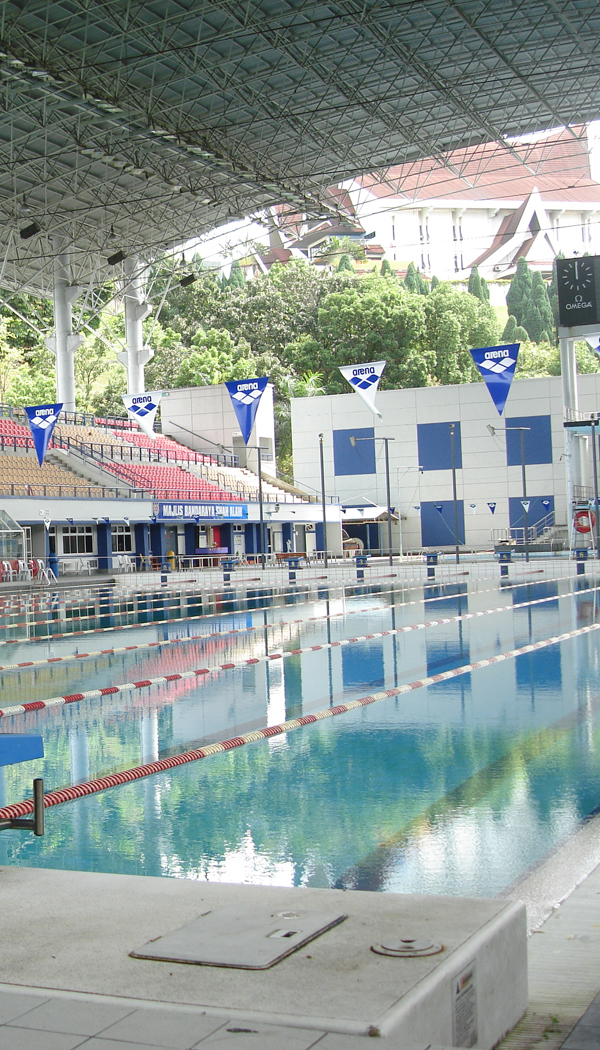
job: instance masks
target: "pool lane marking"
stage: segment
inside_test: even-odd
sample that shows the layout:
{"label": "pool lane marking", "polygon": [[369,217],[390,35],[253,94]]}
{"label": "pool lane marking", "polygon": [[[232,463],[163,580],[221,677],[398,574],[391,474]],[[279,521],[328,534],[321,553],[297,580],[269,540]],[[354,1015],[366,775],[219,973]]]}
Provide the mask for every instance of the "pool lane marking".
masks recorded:
{"label": "pool lane marking", "polygon": [[[445,681],[525,654],[533,652],[600,629],[600,623],[595,623],[482,660],[345,703],[259,730],[177,755],[111,774],[95,780],[49,792],[44,797],[44,807],[48,808],[94,794],[218,754],[226,752],[253,742],[259,741],[396,696]],[[33,812],[33,799],[0,808],[0,820],[23,817]]]}
{"label": "pool lane marking", "polygon": [[[503,612],[516,610],[557,600],[555,595],[509,606],[504,606],[413,624],[405,625],[397,628],[330,642],[325,642],[288,651],[282,651],[225,663],[209,667],[194,669],[127,683],[61,696],[0,709],[0,719],[40,710],[131,691],[144,688],[245,667],[348,645],[402,634],[437,626],[450,624]],[[560,596],[564,598],[581,593],[580,591],[573,591]]]}
{"label": "pool lane marking", "polygon": [[[82,653],[77,653],[35,661],[25,661],[14,664],[0,665],[0,672],[34,668],[56,663],[123,653],[133,651],[214,638],[225,638],[241,634],[331,619],[342,615],[346,616],[397,609],[406,608],[426,602],[445,601],[453,597],[465,597],[495,593],[499,590],[495,587],[460,595],[446,595],[430,598],[420,598],[412,601],[394,603],[374,609],[370,607],[359,609],[342,610],[334,613],[302,618],[292,621],[274,621],[270,623],[235,629],[161,640]],[[184,623],[200,619],[214,619],[238,614],[229,612],[205,613],[200,615],[142,623],[121,625],[108,628],[94,628],[51,635],[45,638],[13,639],[0,641],[0,645],[11,644],[19,645],[40,642],[46,644],[54,640],[130,629],[134,630],[155,625]],[[532,604],[599,590],[599,585],[576,591],[506,607],[514,610]],[[534,585],[551,583],[577,578],[573,576],[535,581]],[[254,610],[241,610],[247,613],[267,611],[272,607],[264,606]],[[378,598],[395,591],[377,592]],[[57,621],[40,621],[40,623],[53,623]],[[523,585],[515,583],[510,587]],[[27,626],[23,624],[11,626]]]}

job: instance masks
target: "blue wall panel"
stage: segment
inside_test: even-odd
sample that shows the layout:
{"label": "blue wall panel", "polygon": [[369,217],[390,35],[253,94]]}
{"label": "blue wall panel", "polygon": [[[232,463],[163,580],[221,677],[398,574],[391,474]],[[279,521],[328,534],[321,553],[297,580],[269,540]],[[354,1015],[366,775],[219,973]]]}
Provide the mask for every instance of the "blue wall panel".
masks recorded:
{"label": "blue wall panel", "polygon": [[[534,525],[549,514],[554,512],[554,496],[534,496],[528,497],[530,505],[528,512],[528,526],[530,527]],[[509,522],[511,528],[523,528],[525,523],[524,518],[524,511],[520,497],[509,497]],[[541,501],[549,501],[547,505]]]}
{"label": "blue wall panel", "polygon": [[350,441],[350,437],[363,438],[374,438],[374,428],[355,428],[344,430],[333,430],[334,474],[337,476],[367,474],[376,474],[375,449],[375,440],[360,440],[354,447]]}
{"label": "blue wall panel", "polygon": [[529,428],[524,430],[525,464],[533,464],[552,463],[551,415],[539,415],[537,416],[515,417],[506,418],[506,442],[507,466],[522,465],[521,438],[521,431],[512,428]]}
{"label": "blue wall panel", "polygon": [[[453,546],[456,542],[454,528],[454,504],[452,500],[438,503],[428,502],[421,502],[421,522],[422,542],[423,546]],[[463,500],[457,500],[458,512],[458,542],[463,545],[465,541],[464,512]],[[437,506],[442,506],[442,511],[438,511]]]}
{"label": "blue wall panel", "polygon": [[[425,471],[447,469],[452,469],[452,457],[449,422],[437,423],[417,424],[417,433],[419,464]],[[455,465],[457,469],[462,467],[461,431],[460,423],[455,421]]]}

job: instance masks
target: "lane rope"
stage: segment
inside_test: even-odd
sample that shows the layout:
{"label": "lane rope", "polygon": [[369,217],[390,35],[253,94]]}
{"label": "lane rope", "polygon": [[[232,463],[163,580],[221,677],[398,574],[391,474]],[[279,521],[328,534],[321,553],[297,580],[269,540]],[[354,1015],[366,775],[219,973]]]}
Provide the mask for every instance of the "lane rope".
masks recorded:
{"label": "lane rope", "polygon": [[[513,605],[469,612],[460,615],[412,624],[355,637],[317,644],[291,650],[277,652],[216,665],[212,667],[199,668],[117,685],[113,685],[83,692],[54,697],[45,700],[35,701],[0,709],[0,719],[49,708],[54,708],[91,699],[128,692],[139,689],[221,672],[306,654],[382,638],[404,634],[437,626],[460,622],[508,611],[513,611],[557,600],[555,595]],[[575,591],[560,596],[566,598],[583,592]]]}
{"label": "lane rope", "polygon": [[[95,780],[49,792],[44,797],[44,807],[49,808],[135,781],[258,741],[262,740],[396,696],[445,681],[525,654],[533,652],[600,629],[599,623],[586,626],[479,661],[393,688],[308,715],[187,752],[115,773]],[[33,812],[33,799],[0,808],[0,820],[24,817]]]}
{"label": "lane rope", "polygon": [[[24,661],[14,664],[0,665],[0,672],[18,670],[60,662],[110,655],[142,649],[216,638],[222,638],[253,631],[331,619],[338,616],[362,614],[375,611],[372,607],[348,610],[290,621],[279,621],[237,629],[185,636],[175,639],[165,639],[152,642],[92,651],[88,653],[77,653],[35,661]],[[0,646],[8,644],[23,645],[38,643],[47,644],[55,640],[126,630],[137,630],[141,628],[171,624],[180,624],[203,619],[215,619],[228,616],[268,611],[274,606],[262,606],[252,610],[242,610],[238,613],[227,612],[209,613],[152,621],[148,623],[127,624],[103,628],[92,628],[55,634],[44,637],[2,640]],[[469,597],[497,592],[498,587],[456,595],[445,595],[429,598],[423,597],[411,601],[392,603],[381,607],[382,613],[387,609],[401,609],[428,602],[446,601],[454,597]],[[534,582],[533,587],[564,580],[577,579],[576,574],[568,577],[563,576]],[[373,596],[378,598],[395,593],[395,589],[377,592]],[[600,589],[598,587],[589,587],[582,591],[568,592],[572,595]],[[37,626],[37,624],[19,624],[10,626]],[[305,604],[323,599],[311,598]],[[354,596],[345,596],[341,600],[351,600]],[[556,598],[569,596],[565,594],[552,596]],[[58,621],[40,621],[40,624]],[[523,585],[514,583],[510,587]]]}
{"label": "lane rope", "polygon": [[[78,637],[86,634],[105,633],[130,629],[134,630],[140,627],[180,623],[202,619],[236,615],[229,610],[225,612],[204,612],[200,614],[180,616],[148,621],[147,623],[121,624],[103,628],[96,627],[30,637],[26,639],[0,639],[0,646],[10,644],[48,643],[64,638]],[[410,590],[416,587],[454,586],[453,581],[431,583],[426,580],[405,582],[399,581],[398,586],[378,591],[375,596],[383,596],[394,592],[400,587]],[[10,624],[0,624],[0,630],[12,630],[18,628],[35,628],[59,623],[58,619],[28,620]],[[512,580],[508,583],[509,588],[521,586],[536,586],[576,578],[576,573],[542,580]],[[360,586],[353,580],[344,584],[327,583],[327,589],[343,591],[342,600],[350,600],[357,595],[345,594],[346,590]],[[233,591],[228,593],[216,592],[225,601],[251,601],[258,600],[264,596],[238,598]],[[117,610],[103,615],[126,617],[135,613],[140,614],[140,610]],[[297,591],[280,590],[277,594],[269,596],[275,599],[284,599],[289,596],[297,596]],[[433,601],[445,600],[454,595],[445,595],[437,598],[423,598],[410,603],[401,603],[397,607],[407,604],[417,604],[422,600]],[[99,614],[95,613],[72,617],[72,621],[96,618]],[[239,613],[265,611],[273,606],[262,606],[252,610],[239,610]],[[495,587],[471,593],[490,593],[499,589]],[[191,592],[191,596],[202,598],[202,592]],[[377,587],[377,578],[369,582],[369,586]],[[318,599],[307,597],[304,604]],[[153,592],[156,596],[155,600],[160,601],[160,596]],[[141,610],[142,613],[149,613],[153,610]]]}

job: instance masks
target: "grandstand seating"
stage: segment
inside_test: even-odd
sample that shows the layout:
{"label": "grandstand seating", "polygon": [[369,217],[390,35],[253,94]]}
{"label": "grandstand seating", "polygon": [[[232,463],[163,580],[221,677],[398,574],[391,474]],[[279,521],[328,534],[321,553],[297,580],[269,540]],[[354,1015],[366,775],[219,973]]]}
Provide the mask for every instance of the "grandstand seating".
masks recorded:
{"label": "grandstand seating", "polygon": [[28,443],[33,444],[31,431],[29,427],[18,423],[12,419],[6,418],[0,418],[0,444],[4,443],[13,447],[27,447]]}
{"label": "grandstand seating", "polygon": [[152,493],[155,498],[172,499],[193,499],[223,501],[242,500],[242,496],[222,489],[211,482],[193,475],[177,466],[145,463],[121,463],[113,461],[105,461],[102,465],[104,469],[115,475],[132,486]]}
{"label": "grandstand seating", "polygon": [[104,495],[102,487],[88,485],[80,478],[68,469],[47,461],[40,467],[34,453],[14,454],[0,452],[0,495],[33,495],[91,497]]}
{"label": "grandstand seating", "polygon": [[[129,487],[151,492],[158,498],[183,498],[226,501],[258,500],[258,477],[246,468],[224,466],[205,454],[198,453],[170,438],[158,434],[154,441],[138,430],[116,429],[109,421],[97,420],[101,425],[62,423],[59,419],[50,447],[65,447],[68,439],[76,445],[93,445],[96,466],[123,480]],[[26,478],[21,472],[14,478],[4,474],[4,493],[11,492],[11,484],[20,486],[18,494],[27,494],[23,486],[32,483],[50,485],[78,485],[85,489],[85,495],[100,493],[101,489],[89,490],[84,481],[64,468],[56,467],[62,474],[52,476],[46,461],[44,479],[28,469]],[[30,427],[11,418],[0,418],[0,448],[33,448]],[[263,500],[270,502],[304,502],[303,498],[281,490],[273,478],[273,482],[263,480]],[[132,451],[139,448],[140,460],[132,459]],[[178,467],[176,463],[185,464],[185,469]],[[37,469],[37,464],[32,457],[31,463]],[[161,473],[165,468],[173,473]]]}

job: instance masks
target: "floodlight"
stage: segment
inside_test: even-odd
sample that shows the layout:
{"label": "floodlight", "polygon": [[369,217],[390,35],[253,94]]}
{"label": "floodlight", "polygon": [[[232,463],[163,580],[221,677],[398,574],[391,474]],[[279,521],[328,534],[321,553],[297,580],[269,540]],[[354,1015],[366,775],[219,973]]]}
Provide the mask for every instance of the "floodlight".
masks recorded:
{"label": "floodlight", "polygon": [[36,222],[33,222],[21,230],[20,231],[20,236],[22,240],[28,239],[32,237],[41,232],[41,228],[39,226]]}

